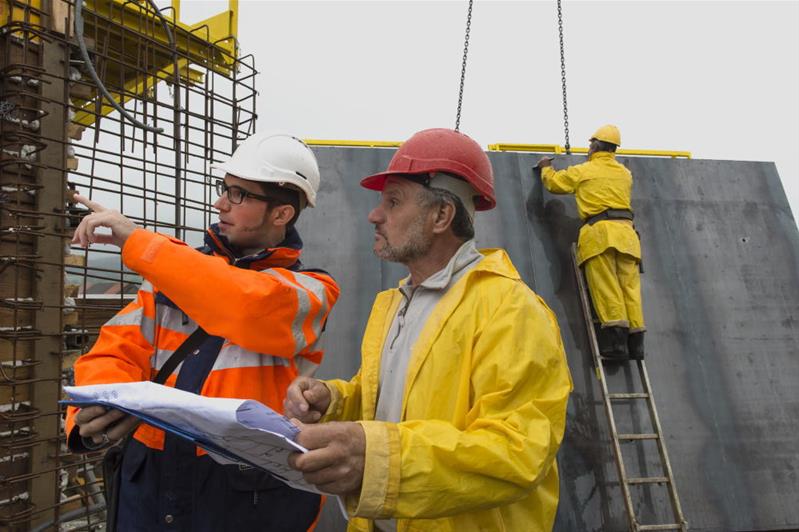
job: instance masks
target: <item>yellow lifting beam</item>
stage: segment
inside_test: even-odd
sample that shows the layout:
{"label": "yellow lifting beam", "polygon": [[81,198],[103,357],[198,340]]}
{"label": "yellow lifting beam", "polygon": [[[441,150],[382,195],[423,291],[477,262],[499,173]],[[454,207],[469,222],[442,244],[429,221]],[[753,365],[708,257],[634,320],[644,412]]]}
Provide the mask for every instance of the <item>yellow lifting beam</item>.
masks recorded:
{"label": "yellow lifting beam", "polygon": [[339,147],[358,147],[373,148],[377,147],[384,148],[398,148],[402,143],[397,141],[380,141],[358,140],[334,140],[312,139],[304,139],[305,143],[312,146]]}
{"label": "yellow lifting beam", "polygon": [[[128,34],[123,37],[130,48],[130,68],[126,68],[125,50],[121,49],[122,57],[117,61],[109,61],[104,69],[101,81],[125,79],[123,92],[112,91],[118,103],[123,104],[133,98],[143,96],[160,81],[170,81],[174,75],[174,65],[168,37],[158,18],[149,8],[149,3],[144,0],[87,0],[84,11],[85,23],[84,35],[110,39],[110,45],[120,47],[124,32],[141,33],[146,30],[146,36],[163,45],[161,49],[151,48],[150,69],[145,75],[136,68],[135,46]],[[173,29],[178,56],[177,65],[182,83],[197,84],[203,81],[202,67],[228,76],[234,69],[237,56],[238,0],[228,0],[227,9],[202,21],[190,25],[180,22],[181,0],[171,0],[172,17],[175,25]],[[0,26],[15,22],[37,25],[41,24],[43,0],[0,0]],[[96,120],[96,90],[86,99],[75,98],[72,103],[77,109],[74,121],[87,127]],[[59,17],[66,19],[71,5],[62,0],[51,0]],[[101,115],[108,115],[116,109],[103,102],[99,107]],[[201,68],[192,68],[193,63]]]}
{"label": "yellow lifting beam", "polygon": [[[174,12],[174,36],[178,54],[191,62],[224,74],[231,73],[236,56],[238,0],[229,0],[228,9],[195,24],[189,25],[179,22],[180,0],[173,0],[172,5]],[[159,18],[149,10],[149,4],[143,2],[139,3],[128,0],[86,0],[86,15],[95,14],[95,17],[86,16],[86,35],[94,35],[94,25],[105,23],[123,27],[135,33],[141,32],[142,16],[146,17],[150,26],[147,30],[148,35],[163,45],[164,49],[159,51],[163,56],[164,66],[172,60],[169,51],[169,39],[160,23]]]}
{"label": "yellow lifting beam", "polygon": [[[171,81],[173,77],[173,65],[170,64],[164,68],[148,76],[126,82],[124,88],[124,93],[115,94],[114,100],[123,105],[135,97],[153,89],[159,81]],[[83,126],[88,126],[95,122],[98,111],[101,116],[106,116],[117,110],[102,98],[100,100],[100,109],[98,110],[94,99],[84,100],[73,98],[73,105],[80,110],[76,112],[73,122],[77,123]],[[182,82],[187,83],[201,83],[203,79],[203,72],[187,67],[188,61],[184,58],[179,58],[178,65]]]}
{"label": "yellow lifting beam", "polygon": [[[236,48],[238,25],[238,0],[229,0],[227,9],[202,21],[190,25],[180,22],[181,0],[172,0],[171,7],[176,28],[175,37],[180,54],[188,57],[191,61],[209,67],[224,67],[229,72],[237,52]],[[101,17],[99,20],[108,20],[112,23],[121,25],[135,32],[141,31],[141,15],[147,16],[155,39],[168,47],[169,40],[163,31],[156,16],[148,11],[149,4],[145,1],[117,0],[86,0],[86,15],[94,13]],[[40,14],[43,0],[3,0],[0,4],[0,26],[13,22],[24,22],[35,25],[41,24]],[[86,22],[86,34],[91,35],[94,18],[89,15]],[[209,46],[219,53],[212,57],[208,57],[207,50]],[[63,0],[52,0],[53,3],[66,4]]]}
{"label": "yellow lifting beam", "polygon": [[[489,151],[497,151],[546,153],[563,154],[567,153],[565,147],[554,144],[526,144],[504,143],[497,143],[488,145]],[[619,155],[659,157],[684,158],[690,159],[692,157],[691,152],[687,151],[657,150],[643,149],[619,149],[615,152]],[[588,154],[588,148],[571,148],[571,153],[582,154]]]}
{"label": "yellow lifting beam", "polygon": [[[376,147],[389,148],[398,148],[403,143],[396,141],[354,140],[339,140],[305,139],[306,144],[314,146],[339,147],[361,147],[372,148]],[[528,152],[566,154],[565,147],[553,144],[524,144],[498,143],[488,145],[488,151]],[[635,156],[684,158],[692,158],[691,152],[686,151],[636,149],[619,149],[616,153],[620,155]],[[588,148],[571,148],[572,153],[587,154]]]}

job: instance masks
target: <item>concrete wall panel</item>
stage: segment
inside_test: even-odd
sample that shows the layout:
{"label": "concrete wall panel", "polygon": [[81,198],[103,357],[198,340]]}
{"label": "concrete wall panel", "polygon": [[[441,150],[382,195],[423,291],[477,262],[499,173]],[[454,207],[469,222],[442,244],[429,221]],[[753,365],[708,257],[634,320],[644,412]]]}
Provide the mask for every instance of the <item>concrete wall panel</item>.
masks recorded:
{"label": "concrete wall panel", "polygon": [[[647,333],[648,367],[684,511],[692,530],[723,531],[773,530],[799,527],[799,450],[799,234],[773,163],[620,157],[636,176],[633,200],[646,269],[642,282]],[[592,367],[569,254],[580,224],[572,197],[550,195],[531,174],[537,155],[492,152],[499,208],[477,216],[478,246],[506,248],[525,281],[546,300],[558,316],[575,384],[568,411],[567,433],[560,453],[561,499],[556,530],[609,531],[627,528],[599,387]],[[357,186],[362,177],[385,168],[394,150],[357,148],[316,148],[324,178],[317,208],[304,214],[298,225],[306,243],[305,265],[327,269],[341,284],[343,294],[327,326],[325,361],[319,373],[323,378],[351,376],[359,366],[359,341],[376,291],[394,286],[404,274],[403,268],[377,260],[372,254],[373,230],[366,218],[378,195]],[[636,502],[642,522],[662,522],[669,514],[665,488],[639,488]],[[626,445],[627,465],[636,473],[656,475],[654,447],[644,450]],[[624,430],[644,432],[648,426],[642,405],[618,408],[617,417]],[[609,386],[621,392],[634,382],[632,368],[620,367],[608,375]],[[343,521],[328,508],[321,530],[340,530]],[[557,165],[585,160],[566,156]]]}

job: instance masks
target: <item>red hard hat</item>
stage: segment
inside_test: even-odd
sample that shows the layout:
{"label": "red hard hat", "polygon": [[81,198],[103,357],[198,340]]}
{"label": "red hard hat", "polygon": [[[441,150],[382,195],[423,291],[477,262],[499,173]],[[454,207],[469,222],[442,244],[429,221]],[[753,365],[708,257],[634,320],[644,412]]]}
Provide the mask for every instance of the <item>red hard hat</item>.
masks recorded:
{"label": "red hard hat", "polygon": [[373,190],[382,191],[387,178],[394,175],[416,175],[442,172],[464,179],[480,194],[475,197],[475,210],[489,210],[496,206],[493,172],[489,159],[478,143],[466,135],[453,130],[442,128],[434,128],[418,132],[400,146],[390,162],[387,170],[364,178],[361,182],[361,186]]}

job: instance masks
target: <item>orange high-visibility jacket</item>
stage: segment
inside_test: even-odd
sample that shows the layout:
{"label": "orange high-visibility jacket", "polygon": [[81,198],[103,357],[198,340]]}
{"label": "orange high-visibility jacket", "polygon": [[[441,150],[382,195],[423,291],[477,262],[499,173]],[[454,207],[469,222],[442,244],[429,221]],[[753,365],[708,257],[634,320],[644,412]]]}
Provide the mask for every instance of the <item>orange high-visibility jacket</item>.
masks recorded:
{"label": "orange high-visibility jacket", "polygon": [[[75,384],[81,385],[151,380],[176,349],[199,325],[212,336],[223,337],[225,341],[201,391],[203,396],[254,399],[280,412],[287,387],[300,372],[307,372],[308,365],[318,365],[323,357],[317,343],[328,315],[339,295],[339,287],[330,275],[320,271],[300,271],[299,264],[301,242],[296,231],[290,229],[286,241],[290,246],[265,250],[257,255],[236,259],[212,228],[206,236],[206,246],[199,251],[178,240],[138,228],[129,238],[122,249],[123,262],[145,279],[138,292],[137,298],[102,327],[97,341],[89,352],[78,359],[75,365]],[[143,424],[135,432],[135,438],[150,448],[163,449],[164,435],[162,430]],[[66,433],[73,438],[75,408],[67,412]],[[165,383],[174,387],[179,367]]]}

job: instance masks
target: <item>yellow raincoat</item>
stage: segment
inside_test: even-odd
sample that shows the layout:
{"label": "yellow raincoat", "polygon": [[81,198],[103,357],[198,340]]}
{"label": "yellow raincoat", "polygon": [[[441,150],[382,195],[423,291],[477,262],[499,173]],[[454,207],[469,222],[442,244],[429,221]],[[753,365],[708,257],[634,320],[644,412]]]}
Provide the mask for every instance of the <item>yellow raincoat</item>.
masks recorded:
{"label": "yellow raincoat", "polygon": [[486,250],[484,259],[448,290],[432,312],[412,351],[406,380],[401,423],[374,421],[383,343],[403,295],[395,288],[377,295],[362,341],[362,366],[352,381],[326,381],[333,397],[324,421],[360,421],[366,434],[366,462],[360,498],[348,497],[347,504],[351,516],[349,531],[371,531],[373,518],[397,518],[399,531],[551,531],[560,494],[555,456],[563,437],[567,402],[572,385],[556,318],[547,305],[526,286],[503,250]]}
{"label": "yellow raincoat", "polygon": [[[590,156],[588,162],[557,171],[552,166],[543,168],[541,175],[544,186],[551,192],[558,194],[575,194],[579,217],[583,220],[609,209],[631,209],[632,175],[628,169],[615,160],[615,154],[608,152],[596,152]],[[641,256],[640,242],[630,220],[603,220],[581,228],[578,241],[578,259],[581,264],[587,260],[602,253],[607,249],[611,248],[640,260]]]}
{"label": "yellow raincoat", "polygon": [[[637,266],[641,256],[640,241],[631,220],[602,220],[590,225],[586,224],[581,227],[578,240],[578,260],[580,264],[586,263],[585,270],[595,310],[603,326],[629,327],[632,333],[645,330],[640,291],[640,277]],[[579,217],[583,220],[609,209],[631,209],[632,174],[626,167],[616,161],[614,153],[602,151],[591,154],[587,162],[558,171],[550,166],[542,169],[541,175],[544,186],[551,192],[558,194],[575,194]]]}

